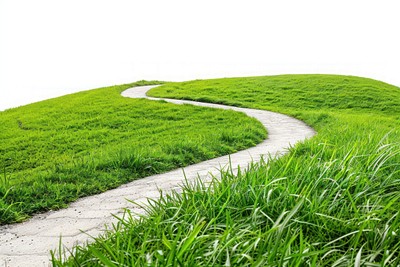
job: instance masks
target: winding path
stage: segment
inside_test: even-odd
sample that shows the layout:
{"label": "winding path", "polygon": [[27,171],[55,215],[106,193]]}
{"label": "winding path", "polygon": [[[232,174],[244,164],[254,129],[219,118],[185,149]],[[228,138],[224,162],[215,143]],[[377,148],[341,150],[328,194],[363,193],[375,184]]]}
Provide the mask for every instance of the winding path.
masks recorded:
{"label": "winding path", "polygon": [[[198,175],[206,181],[210,181],[211,175],[218,175],[221,168],[228,168],[230,158],[232,167],[246,168],[251,161],[259,161],[262,156],[270,155],[275,157],[285,153],[288,147],[313,136],[316,132],[301,121],[282,114],[266,111],[181,100],[165,99],[163,100],[177,104],[182,104],[186,103],[200,106],[225,109],[230,109],[244,113],[259,120],[268,130],[268,139],[256,146],[233,154],[206,161],[162,174],[150,176],[124,185],[112,190],[94,196],[83,198],[71,204],[68,208],[57,211],[53,211],[38,215],[23,223],[0,227],[0,266],[49,266],[49,251],[58,248],[61,235],[63,248],[71,249],[76,244],[83,244],[89,240],[88,235],[96,236],[104,230],[106,225],[110,226],[116,220],[111,214],[121,216],[125,207],[140,215],[144,211],[126,200],[133,200],[138,203],[146,203],[147,198],[158,198],[160,188],[164,193],[173,190],[179,190],[179,185],[183,180],[183,170],[188,180],[192,182]],[[128,89],[121,94],[126,97],[137,98],[147,98],[153,100],[160,99],[147,97],[146,92],[155,86],[145,86]]]}

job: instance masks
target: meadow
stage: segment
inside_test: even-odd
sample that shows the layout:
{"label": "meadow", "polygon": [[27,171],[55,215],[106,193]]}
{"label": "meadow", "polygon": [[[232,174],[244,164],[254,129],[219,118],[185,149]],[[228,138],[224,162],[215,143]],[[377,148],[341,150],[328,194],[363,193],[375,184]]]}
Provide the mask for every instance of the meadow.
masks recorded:
{"label": "meadow", "polygon": [[303,120],[318,131],[316,136],[291,148],[288,154],[278,159],[251,164],[248,169],[237,172],[226,171],[207,188],[201,181],[184,185],[182,194],[173,193],[152,201],[146,207],[148,215],[135,220],[129,210],[115,227],[87,246],[77,248],[67,261],[57,259],[62,255],[53,255],[53,266],[305,266],[400,266],[400,88],[375,80],[351,76],[329,75],[281,75],[274,76],[201,80],[179,83],[168,83],[149,92],[150,96],[196,100],[277,111]]}
{"label": "meadow", "polygon": [[237,151],[255,145],[265,139],[266,131],[261,123],[241,113],[230,111],[224,111],[187,105],[178,106],[161,101],[151,101],[143,99],[131,99],[122,97],[119,93],[131,87],[149,84],[159,84],[159,81],[149,82],[141,82],[90,90],[7,110],[0,113],[0,224],[20,222],[37,213],[62,208],[80,197],[96,194],[133,180],[153,174],[159,173]]}

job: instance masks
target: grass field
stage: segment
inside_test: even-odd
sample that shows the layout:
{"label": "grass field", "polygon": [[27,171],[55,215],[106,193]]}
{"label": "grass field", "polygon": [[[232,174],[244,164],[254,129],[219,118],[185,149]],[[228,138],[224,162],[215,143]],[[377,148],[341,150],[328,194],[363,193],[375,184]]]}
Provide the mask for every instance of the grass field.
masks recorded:
{"label": "grass field", "polygon": [[378,81],[358,77],[331,75],[283,75],[276,76],[203,80],[180,83],[168,83],[151,91],[149,95],[162,97],[181,98],[272,110],[291,115],[304,120],[318,131],[317,136],[291,149],[288,155],[268,163],[252,164],[248,170],[237,173],[223,173],[221,182],[216,180],[208,189],[199,181],[196,185],[186,185],[182,194],[167,195],[154,202],[147,208],[149,215],[137,221],[132,219],[128,212],[115,228],[86,248],[78,247],[72,258],[67,262],[57,261],[55,255],[53,264],[57,266],[300,266],[400,266],[400,88]]}
{"label": "grass field", "polygon": [[266,138],[266,132],[261,123],[238,112],[217,110],[186,105],[179,106],[160,101],[156,102],[142,99],[130,99],[120,96],[121,92],[129,87],[150,83],[143,82],[98,89],[78,93],[0,112],[0,171],[0,224],[19,222],[38,212],[65,207],[68,203],[80,197],[98,193],[138,178],[162,172],[240,150],[256,144]]}

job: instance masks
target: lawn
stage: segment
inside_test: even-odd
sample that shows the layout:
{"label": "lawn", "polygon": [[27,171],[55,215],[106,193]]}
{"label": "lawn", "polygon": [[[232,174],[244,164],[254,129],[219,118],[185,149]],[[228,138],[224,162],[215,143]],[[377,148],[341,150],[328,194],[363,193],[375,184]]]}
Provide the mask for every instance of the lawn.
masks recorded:
{"label": "lawn", "polygon": [[303,120],[316,129],[318,133],[315,137],[290,149],[290,153],[280,159],[251,165],[248,170],[236,173],[224,172],[221,181],[215,180],[208,189],[199,181],[194,185],[186,185],[182,194],[165,195],[147,208],[149,215],[134,221],[128,211],[113,231],[108,232],[87,247],[78,247],[69,261],[64,262],[54,259],[53,264],[59,266],[302,266],[400,266],[400,88],[382,82],[360,77],[333,75],[283,75],[277,76],[200,80],[181,83],[168,83],[149,92],[151,96],[188,99],[271,110],[291,115]]}
{"label": "lawn", "polygon": [[240,150],[255,145],[266,138],[266,131],[259,122],[241,113],[185,105],[179,106],[161,101],[151,101],[143,99],[131,99],[122,97],[120,93],[130,87],[159,82],[140,82],[86,91],[40,102],[0,112],[0,171],[0,224],[19,222],[28,218],[33,214],[63,207],[80,197],[95,194],[139,178],[184,166]]}

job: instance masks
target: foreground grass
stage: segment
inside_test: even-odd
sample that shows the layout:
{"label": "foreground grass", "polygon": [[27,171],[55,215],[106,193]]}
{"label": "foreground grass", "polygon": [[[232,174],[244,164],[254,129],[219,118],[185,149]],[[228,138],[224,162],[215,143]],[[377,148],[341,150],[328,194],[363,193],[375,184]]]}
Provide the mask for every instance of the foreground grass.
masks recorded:
{"label": "foreground grass", "polygon": [[400,115],[400,88],[365,78],[325,75],[285,75],[278,76],[209,80],[167,84],[152,91],[152,96],[175,97],[269,109],[292,115],[304,120],[318,130],[317,136],[291,149],[288,155],[268,163],[253,164],[247,172],[223,173],[221,181],[215,180],[208,189],[200,181],[194,185],[186,185],[182,194],[167,195],[156,201],[152,201],[147,209],[149,216],[134,221],[128,211],[115,228],[86,248],[78,247],[71,260],[64,262],[54,259],[53,264],[61,266],[302,266],[400,266]]}
{"label": "foreground grass", "polygon": [[137,178],[191,164],[252,146],[264,139],[266,135],[265,129],[259,122],[239,113],[185,105],[179,106],[171,104],[140,99],[130,99],[120,96],[121,92],[130,87],[143,84],[143,82],[93,90],[70,95],[0,112],[0,166],[2,175],[0,177],[0,224],[20,221],[37,212],[64,207],[70,202],[80,197],[101,192]]}

